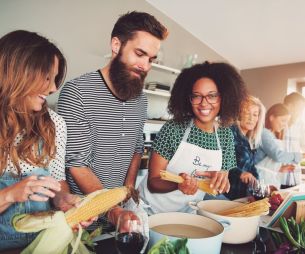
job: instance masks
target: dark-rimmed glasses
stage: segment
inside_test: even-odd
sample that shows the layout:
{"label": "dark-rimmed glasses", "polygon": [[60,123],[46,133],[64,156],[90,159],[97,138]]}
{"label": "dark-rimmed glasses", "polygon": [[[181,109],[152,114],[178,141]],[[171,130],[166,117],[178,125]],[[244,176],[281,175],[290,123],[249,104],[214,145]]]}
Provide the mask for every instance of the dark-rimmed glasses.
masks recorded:
{"label": "dark-rimmed glasses", "polygon": [[201,104],[204,98],[206,99],[207,103],[211,104],[215,104],[219,102],[220,96],[221,95],[217,92],[213,92],[204,96],[199,94],[191,94],[190,96],[190,100],[191,104],[196,105]]}

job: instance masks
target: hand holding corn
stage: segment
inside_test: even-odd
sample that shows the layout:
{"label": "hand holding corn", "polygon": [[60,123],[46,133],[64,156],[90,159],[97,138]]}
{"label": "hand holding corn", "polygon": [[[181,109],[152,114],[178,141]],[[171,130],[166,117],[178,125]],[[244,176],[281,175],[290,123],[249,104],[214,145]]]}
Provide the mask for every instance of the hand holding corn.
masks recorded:
{"label": "hand holding corn", "polygon": [[[131,188],[125,187],[115,188],[115,189],[95,191],[84,198],[79,207],[74,207],[65,213],[61,211],[52,212],[45,212],[42,214],[24,214],[15,216],[13,220],[13,224],[16,230],[20,232],[37,232],[41,231],[34,241],[22,252],[24,254],[29,253],[33,254],[48,253],[62,253],[68,248],[69,244],[73,245],[72,253],[75,253],[79,246],[84,247],[79,242],[78,236],[75,236],[71,228],[77,226],[81,221],[85,221],[98,215],[107,212],[112,207],[126,199],[131,194]],[[79,226],[80,231],[79,236],[81,233],[81,227]]]}

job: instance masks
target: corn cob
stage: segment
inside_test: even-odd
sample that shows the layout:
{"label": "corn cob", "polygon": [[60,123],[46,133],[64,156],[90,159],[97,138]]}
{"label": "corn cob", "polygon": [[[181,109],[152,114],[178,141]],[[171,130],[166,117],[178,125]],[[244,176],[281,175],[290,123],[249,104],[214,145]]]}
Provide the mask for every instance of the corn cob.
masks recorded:
{"label": "corn cob", "polygon": [[[198,179],[197,182],[198,189],[199,189],[209,194],[214,195],[214,196],[218,194],[218,192],[210,187],[210,179]],[[185,180],[182,177],[169,172],[170,171],[164,170],[160,170],[160,173],[161,179],[177,183],[181,183]]]}
{"label": "corn cob", "polygon": [[244,204],[237,207],[232,208],[216,213],[219,215],[234,217],[246,217],[262,215],[264,213],[268,212],[269,210],[270,205],[267,198],[261,200],[250,203]]}
{"label": "corn cob", "polygon": [[97,191],[85,197],[83,201],[80,206],[73,208],[66,212],[65,216],[68,224],[72,227],[78,224],[79,222],[84,221],[97,216],[108,211],[111,208],[126,199],[130,192],[128,187],[121,187],[112,189],[105,191]]}

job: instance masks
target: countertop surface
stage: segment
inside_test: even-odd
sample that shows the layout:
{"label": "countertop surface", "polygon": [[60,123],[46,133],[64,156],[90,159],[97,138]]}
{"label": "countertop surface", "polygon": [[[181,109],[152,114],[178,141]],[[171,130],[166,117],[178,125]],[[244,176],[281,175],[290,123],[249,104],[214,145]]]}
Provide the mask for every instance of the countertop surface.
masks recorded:
{"label": "countertop surface", "polygon": [[[242,254],[263,253],[271,253],[276,249],[272,241],[270,231],[264,228],[260,228],[259,233],[256,239],[248,243],[242,244],[222,244],[221,254]],[[99,241],[97,242],[96,251],[97,254],[119,254],[115,247],[115,241],[113,237],[106,240]],[[204,246],[203,247],[203,252],[198,254],[204,253]]]}

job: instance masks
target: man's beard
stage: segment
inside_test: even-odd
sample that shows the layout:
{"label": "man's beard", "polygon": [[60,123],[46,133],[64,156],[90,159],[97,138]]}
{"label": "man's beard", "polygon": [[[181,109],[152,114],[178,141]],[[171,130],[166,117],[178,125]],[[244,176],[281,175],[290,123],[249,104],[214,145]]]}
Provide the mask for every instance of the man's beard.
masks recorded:
{"label": "man's beard", "polygon": [[[136,69],[132,68],[128,68],[126,64],[121,61],[121,50],[116,57],[115,57],[110,65],[109,73],[109,77],[115,91],[118,97],[123,100],[129,100],[134,98],[140,95],[143,89],[144,85],[144,80],[147,74],[146,72]],[[140,75],[140,77],[132,77],[130,72],[132,71]]]}

